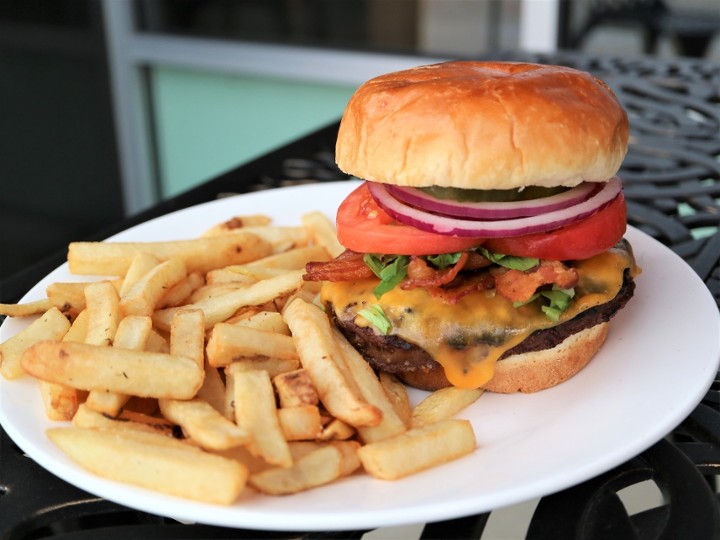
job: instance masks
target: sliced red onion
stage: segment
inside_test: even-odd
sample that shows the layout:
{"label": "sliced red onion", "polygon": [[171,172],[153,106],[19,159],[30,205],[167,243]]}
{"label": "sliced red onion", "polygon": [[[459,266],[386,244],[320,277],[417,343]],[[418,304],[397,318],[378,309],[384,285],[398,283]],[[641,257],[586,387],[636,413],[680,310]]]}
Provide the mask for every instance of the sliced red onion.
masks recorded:
{"label": "sliced red onion", "polygon": [[374,182],[368,182],[369,190],[379,206],[400,223],[410,225],[422,230],[442,234],[465,237],[492,238],[510,237],[552,230],[588,217],[610,203],[618,196],[622,189],[621,180],[615,177],[600,185],[600,189],[581,202],[570,207],[528,217],[498,220],[471,220],[439,215],[412,207],[393,197],[388,190],[386,185]]}
{"label": "sliced red onion", "polygon": [[597,183],[584,182],[564,192],[545,197],[523,201],[503,202],[461,202],[436,198],[416,188],[387,185],[386,189],[396,199],[420,209],[439,214],[463,218],[484,219],[505,219],[537,215],[569,207],[577,204],[588,198],[597,187]]}

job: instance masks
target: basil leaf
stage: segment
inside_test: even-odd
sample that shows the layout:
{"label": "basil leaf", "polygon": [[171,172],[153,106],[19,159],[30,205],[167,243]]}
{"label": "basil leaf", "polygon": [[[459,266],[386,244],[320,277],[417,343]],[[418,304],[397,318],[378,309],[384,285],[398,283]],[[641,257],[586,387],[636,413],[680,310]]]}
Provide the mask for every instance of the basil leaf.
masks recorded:
{"label": "basil leaf", "polygon": [[551,290],[547,291],[542,291],[541,295],[551,301],[550,302],[549,306],[554,309],[564,311],[568,308],[575,293],[574,289],[560,289],[555,287]]}
{"label": "basil leaf", "polygon": [[437,268],[442,269],[448,267],[457,263],[463,252],[452,253],[435,255],[430,255],[425,257],[426,260]]}
{"label": "basil leaf", "polygon": [[551,290],[545,290],[537,292],[530,297],[531,298],[524,302],[519,301],[513,302],[513,307],[518,308],[533,302],[541,298],[548,300],[549,304],[544,304],[540,306],[541,309],[549,319],[555,322],[559,320],[561,314],[568,309],[575,294],[575,289],[560,289],[555,284]]}
{"label": "basil leaf", "polygon": [[530,257],[522,257],[493,253],[482,247],[477,247],[478,251],[485,257],[492,262],[506,268],[524,271],[532,269],[539,264],[539,259]]}
{"label": "basil leaf", "polygon": [[396,256],[388,256],[369,254],[365,254],[363,260],[373,272],[380,280],[380,282],[373,291],[377,299],[391,290],[401,282],[406,276],[409,257],[400,255]]}
{"label": "basil leaf", "polygon": [[392,328],[392,324],[379,304],[374,304],[368,308],[358,311],[358,314],[364,318],[384,335],[388,334]]}
{"label": "basil leaf", "polygon": [[545,314],[547,318],[555,322],[558,322],[562,310],[548,306],[542,305],[541,309]]}

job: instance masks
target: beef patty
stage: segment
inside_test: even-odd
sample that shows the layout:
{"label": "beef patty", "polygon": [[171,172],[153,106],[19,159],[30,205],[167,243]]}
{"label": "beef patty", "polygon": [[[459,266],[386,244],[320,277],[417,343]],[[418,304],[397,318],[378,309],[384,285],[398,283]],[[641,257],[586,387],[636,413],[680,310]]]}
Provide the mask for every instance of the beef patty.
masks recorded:
{"label": "beef patty", "polygon": [[[328,310],[335,325],[373,368],[390,373],[400,373],[415,369],[426,371],[439,368],[439,364],[422,348],[394,335],[380,335],[371,328],[358,326],[353,320],[340,318],[330,304]],[[498,361],[513,355],[553,348],[570,336],[582,330],[610,320],[627,302],[633,296],[635,284],[626,269],[622,287],[614,298],[608,302],[588,309],[567,321],[552,327],[535,331],[523,341],[505,352]]]}

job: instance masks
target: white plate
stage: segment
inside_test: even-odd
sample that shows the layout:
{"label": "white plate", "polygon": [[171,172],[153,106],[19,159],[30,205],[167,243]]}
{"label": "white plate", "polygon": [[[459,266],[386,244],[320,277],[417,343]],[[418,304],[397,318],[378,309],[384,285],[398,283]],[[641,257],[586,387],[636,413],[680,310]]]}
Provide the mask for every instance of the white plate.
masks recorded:
{"label": "white plate", "polygon": [[[0,382],[0,422],[12,439],[39,464],[70,483],[99,496],[141,510],[182,520],[234,527],[273,530],[329,530],[360,529],[441,520],[495,509],[561,490],[595,476],[631,458],[667,434],[691,412],[707,390],[717,370],[720,356],[720,318],[717,306],[702,281],[677,255],[645,234],[630,228],[627,235],[644,270],[638,281],[634,299],[614,318],[607,344],[585,370],[563,385],[532,395],[486,395],[460,416],[472,420],[479,447],[473,454],[455,462],[393,483],[360,475],[298,495],[273,498],[250,493],[230,507],[201,504],[105,480],[84,471],[58,451],[46,438],[43,431],[52,424],[45,419],[34,381]],[[340,182],[274,190],[229,198],[183,210],[134,227],[113,238],[119,240],[159,240],[193,237],[215,223],[235,215],[262,212],[272,215],[278,224],[298,225],[303,212],[319,209],[334,217],[335,208],[355,183]],[[40,299],[47,284],[53,281],[74,279],[63,264],[27,293],[25,300]],[[23,327],[23,321],[7,319],[0,329],[0,339],[5,340]],[[413,391],[413,400],[423,395]]]}

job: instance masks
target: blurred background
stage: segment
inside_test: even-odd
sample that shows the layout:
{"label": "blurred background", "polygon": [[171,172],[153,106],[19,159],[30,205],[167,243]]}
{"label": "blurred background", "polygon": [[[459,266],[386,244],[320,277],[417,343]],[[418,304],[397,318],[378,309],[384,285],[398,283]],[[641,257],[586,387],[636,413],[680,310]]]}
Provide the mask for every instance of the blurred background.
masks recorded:
{"label": "blurred background", "polygon": [[0,288],[2,279],[113,223],[338,119],[354,89],[370,77],[388,71],[446,59],[486,58],[501,52],[575,50],[598,55],[688,57],[720,62],[720,4],[715,0],[105,0],[0,0]]}

